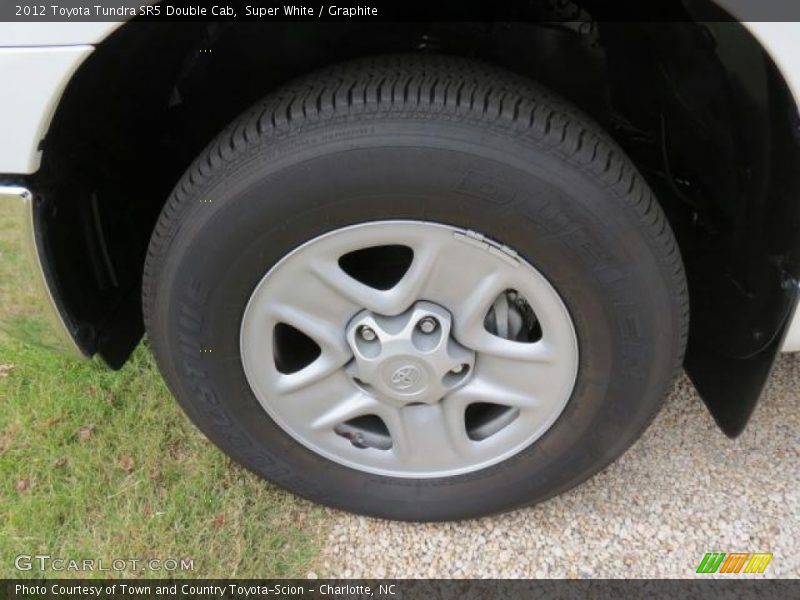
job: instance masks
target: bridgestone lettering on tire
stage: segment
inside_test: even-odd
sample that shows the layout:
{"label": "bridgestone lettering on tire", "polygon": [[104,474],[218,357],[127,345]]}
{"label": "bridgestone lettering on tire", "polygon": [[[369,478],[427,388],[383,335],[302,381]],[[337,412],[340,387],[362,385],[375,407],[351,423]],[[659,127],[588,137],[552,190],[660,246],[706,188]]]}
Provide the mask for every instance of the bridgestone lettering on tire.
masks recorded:
{"label": "bridgestone lettering on tire", "polygon": [[577,485],[616,459],[652,421],[683,358],[688,322],[687,291],[679,252],[663,213],[635,166],[598,126],[574,108],[526,79],[477,62],[430,56],[397,56],[358,61],[325,70],[279,89],[230,125],[191,166],[167,202],[153,234],[145,270],[143,297],[148,337],[166,381],[191,420],[221,449],[249,469],[301,496],[353,512],[403,520],[445,520],[475,517],[538,502]]}

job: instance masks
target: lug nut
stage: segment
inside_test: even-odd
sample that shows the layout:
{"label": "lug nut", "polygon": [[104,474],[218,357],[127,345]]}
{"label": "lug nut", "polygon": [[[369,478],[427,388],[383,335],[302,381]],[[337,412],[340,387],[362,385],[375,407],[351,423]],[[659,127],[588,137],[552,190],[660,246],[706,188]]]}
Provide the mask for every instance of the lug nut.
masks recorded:
{"label": "lug nut", "polygon": [[436,330],[437,322],[434,318],[430,317],[425,317],[419,321],[418,325],[420,330],[424,333],[429,334]]}
{"label": "lug nut", "polygon": [[451,368],[451,373],[456,374],[458,374],[464,371],[465,367],[466,366],[462,364],[455,366],[452,370]]}
{"label": "lug nut", "polygon": [[371,328],[367,326],[362,326],[359,330],[360,335],[362,339],[368,342],[374,341],[377,336],[376,332]]}

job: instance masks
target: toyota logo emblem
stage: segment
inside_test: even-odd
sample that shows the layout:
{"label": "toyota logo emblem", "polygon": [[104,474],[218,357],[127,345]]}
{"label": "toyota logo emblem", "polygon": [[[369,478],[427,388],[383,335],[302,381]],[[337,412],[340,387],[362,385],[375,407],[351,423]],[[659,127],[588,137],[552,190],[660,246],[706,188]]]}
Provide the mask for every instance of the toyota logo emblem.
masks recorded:
{"label": "toyota logo emblem", "polygon": [[395,370],[391,375],[390,382],[392,387],[399,390],[405,390],[411,388],[419,382],[421,376],[419,368],[413,365],[405,365]]}

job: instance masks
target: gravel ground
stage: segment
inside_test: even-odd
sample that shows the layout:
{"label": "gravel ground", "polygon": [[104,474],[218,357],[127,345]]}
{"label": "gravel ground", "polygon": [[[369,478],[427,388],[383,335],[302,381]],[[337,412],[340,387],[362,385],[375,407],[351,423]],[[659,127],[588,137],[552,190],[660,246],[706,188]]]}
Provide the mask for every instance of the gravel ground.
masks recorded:
{"label": "gravel ground", "polygon": [[568,493],[537,506],[494,517],[458,523],[416,525],[382,521],[331,511],[334,523],[321,560],[322,571],[333,577],[568,577],[691,577],[705,552],[767,551],[775,554],[764,576],[800,577],[800,492],[797,485],[800,461],[800,355],[783,355],[772,377],[769,389],[745,432],[735,441],[728,440],[717,428],[687,378],[678,380],[664,409],[643,437],[618,461],[596,477]]}

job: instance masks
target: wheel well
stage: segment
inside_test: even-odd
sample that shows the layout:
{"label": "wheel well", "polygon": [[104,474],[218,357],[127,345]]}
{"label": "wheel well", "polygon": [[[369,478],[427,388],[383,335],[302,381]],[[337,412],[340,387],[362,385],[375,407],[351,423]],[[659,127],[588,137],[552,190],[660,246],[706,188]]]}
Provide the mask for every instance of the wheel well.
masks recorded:
{"label": "wheel well", "polygon": [[[705,399],[736,392],[729,385],[762,388],[793,304],[799,274],[798,129],[797,109],[778,71],[755,39],[737,22],[698,23],[685,13],[681,21],[634,25],[605,22],[600,7],[592,14],[576,5],[600,6],[589,0],[576,0],[575,13],[565,22],[563,13],[539,22],[497,23],[154,23],[131,21],[99,45],[69,84],[43,146],[43,163],[34,183],[42,199],[47,258],[65,310],[80,330],[79,342],[88,353],[98,353],[113,367],[121,366],[143,333],[139,292],[143,263],[152,227],[170,191],[194,157],[234,117],[271,90],[296,77],[336,62],[375,54],[425,52],[475,57],[535,79],[572,101],[602,124],[634,160],[655,191],[676,233],[689,275],[692,315],[687,367]],[[756,359],[760,375],[741,381],[726,374],[742,362]],[[725,407],[714,414],[733,433],[738,417],[720,417]]]}

